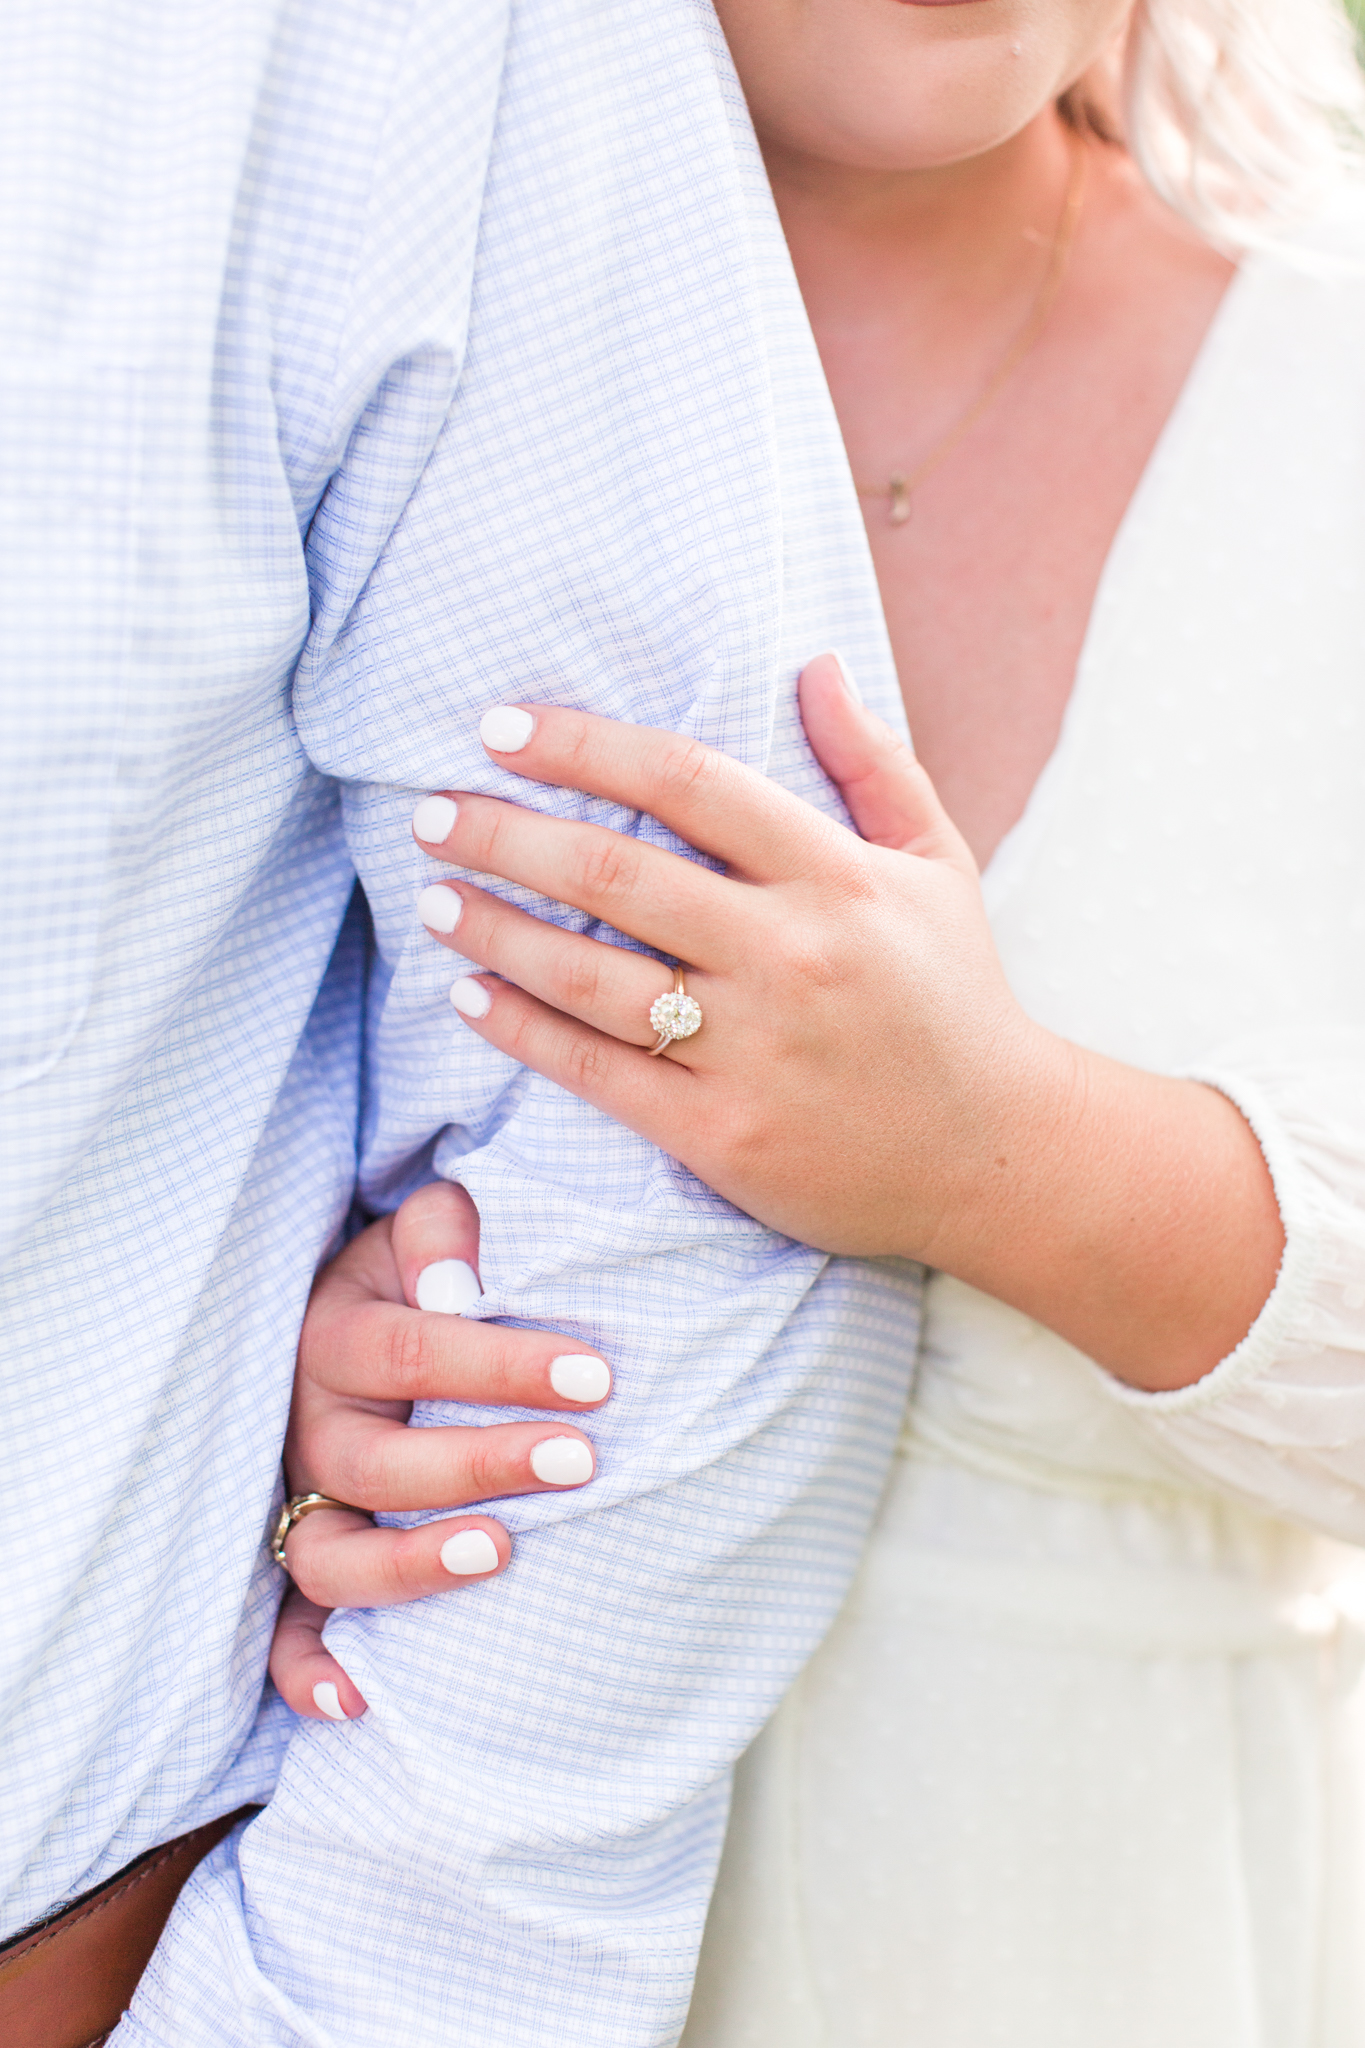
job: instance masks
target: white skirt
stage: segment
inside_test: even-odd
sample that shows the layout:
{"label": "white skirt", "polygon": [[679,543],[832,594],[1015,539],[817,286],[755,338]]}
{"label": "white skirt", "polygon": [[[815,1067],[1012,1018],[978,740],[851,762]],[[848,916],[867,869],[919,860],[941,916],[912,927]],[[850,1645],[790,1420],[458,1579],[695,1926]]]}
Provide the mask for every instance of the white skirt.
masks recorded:
{"label": "white skirt", "polygon": [[898,1462],[859,1579],[829,1638],[738,1768],[733,1813],[683,2048],[1361,2048],[1365,2041],[1365,1897],[1359,1883],[1361,1724],[1351,1636],[1324,1590],[1342,1558],[1305,1534],[1204,1494],[1089,1495],[1020,1482],[911,1443]]}

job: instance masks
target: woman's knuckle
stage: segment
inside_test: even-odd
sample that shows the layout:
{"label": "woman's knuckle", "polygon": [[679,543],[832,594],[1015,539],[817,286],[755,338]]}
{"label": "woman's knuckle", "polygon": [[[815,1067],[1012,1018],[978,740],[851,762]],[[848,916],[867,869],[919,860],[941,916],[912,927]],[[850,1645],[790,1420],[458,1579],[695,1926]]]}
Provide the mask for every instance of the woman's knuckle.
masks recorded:
{"label": "woman's knuckle", "polygon": [[609,1047],[594,1037],[577,1036],[570,1040],[565,1057],[565,1078],[572,1091],[592,1092],[608,1078],[612,1054]]}
{"label": "woman's knuckle", "polygon": [[491,1498],[506,1491],[510,1480],[508,1457],[491,1430],[475,1430],[464,1454],[464,1466],[467,1482],[466,1491],[471,1499]]}
{"label": "woman's knuckle", "polygon": [[490,1339],[481,1374],[481,1394],[490,1404],[521,1403],[525,1400],[527,1376],[522,1346],[517,1343],[521,1333],[503,1331],[500,1325],[484,1325]]}
{"label": "woman's knuckle", "polygon": [[396,1533],[393,1540],[386,1548],[382,1562],[384,1580],[388,1590],[399,1596],[422,1593],[429,1577],[424,1532],[419,1528]]}
{"label": "woman's knuckle", "polygon": [[391,1398],[410,1401],[418,1397],[428,1380],[431,1364],[431,1344],[424,1324],[417,1315],[403,1315],[396,1318],[389,1331],[382,1361],[386,1385]]}
{"label": "woman's knuckle", "polygon": [[594,952],[572,949],[561,965],[558,993],[564,1006],[571,1009],[591,1009],[596,1007],[601,996],[603,976],[602,967]]}
{"label": "woman's knuckle", "polygon": [[693,800],[710,790],[723,770],[722,758],[694,739],[679,739],[664,749],[658,764],[657,775],[660,798],[667,804]]}
{"label": "woman's knuckle", "polygon": [[[586,719],[571,716],[559,722],[558,739],[564,765],[569,770],[601,771],[601,763],[595,729]],[[587,788],[590,784],[585,778],[583,786]]]}
{"label": "woman's knuckle", "polygon": [[465,824],[467,836],[461,856],[466,867],[482,873],[496,873],[501,849],[506,835],[506,816],[496,804],[485,805],[481,803],[465,809]]}
{"label": "woman's knuckle", "polygon": [[578,877],[584,890],[593,897],[614,896],[630,892],[639,876],[639,855],[632,843],[617,835],[593,835],[583,840],[577,852]]}
{"label": "woman's knuckle", "polygon": [[335,1462],[335,1483],[339,1489],[337,1497],[366,1512],[378,1510],[387,1504],[393,1443],[398,1440],[385,1433],[367,1431],[350,1438],[338,1446]]}
{"label": "woman's knuckle", "polygon": [[539,1034],[538,1021],[533,1010],[528,1006],[514,1001],[503,1005],[501,1047],[509,1056],[525,1065],[534,1065],[533,1055]]}
{"label": "woman's knuckle", "polygon": [[875,850],[851,834],[840,834],[832,846],[822,846],[819,863],[820,879],[832,906],[830,914],[842,917],[852,909],[880,902],[884,885]]}
{"label": "woman's knuckle", "polygon": [[887,896],[885,877],[877,864],[865,859],[859,859],[849,863],[843,887],[843,907],[866,918],[869,914],[880,921],[884,919]]}
{"label": "woman's knuckle", "polygon": [[[765,972],[768,983],[775,989],[794,988],[804,995],[812,991],[847,984],[848,971],[846,942],[841,932],[833,927],[823,928],[805,921],[789,921],[769,933],[769,943],[764,949]],[[779,1004],[775,1014],[783,1013]]]}

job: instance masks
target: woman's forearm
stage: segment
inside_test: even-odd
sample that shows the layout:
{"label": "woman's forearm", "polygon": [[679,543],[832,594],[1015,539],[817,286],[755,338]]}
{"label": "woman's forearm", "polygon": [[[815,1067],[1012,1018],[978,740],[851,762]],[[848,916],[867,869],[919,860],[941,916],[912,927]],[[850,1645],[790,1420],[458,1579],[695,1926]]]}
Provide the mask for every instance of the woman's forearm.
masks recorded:
{"label": "woman's forearm", "polygon": [[1285,1239],[1272,1181],[1256,1137],[1235,1105],[1210,1086],[1130,1068],[1040,1031],[1031,1033],[991,1120],[992,1146],[979,1155],[932,1243],[906,1249],[1028,1314],[1125,1381],[1150,1391],[1184,1387],[1208,1374],[1244,1337],[1273,1289]]}

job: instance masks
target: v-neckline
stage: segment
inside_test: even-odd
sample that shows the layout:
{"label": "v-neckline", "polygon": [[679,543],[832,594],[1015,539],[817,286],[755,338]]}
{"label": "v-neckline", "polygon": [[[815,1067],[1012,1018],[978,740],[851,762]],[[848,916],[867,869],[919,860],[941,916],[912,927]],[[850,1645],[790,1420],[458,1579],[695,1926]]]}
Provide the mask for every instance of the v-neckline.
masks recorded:
{"label": "v-neckline", "polygon": [[1129,606],[1152,500],[1169,487],[1188,447],[1203,391],[1218,370],[1248,293],[1249,282],[1262,268],[1258,255],[1243,259],[1221,296],[1178,393],[1159,432],[1113,536],[1099,576],[1056,743],[1034,783],[1019,818],[1006,830],[981,873],[982,888],[988,913],[994,916],[1021,883],[1078,757],[1082,727],[1087,720],[1109,644]]}

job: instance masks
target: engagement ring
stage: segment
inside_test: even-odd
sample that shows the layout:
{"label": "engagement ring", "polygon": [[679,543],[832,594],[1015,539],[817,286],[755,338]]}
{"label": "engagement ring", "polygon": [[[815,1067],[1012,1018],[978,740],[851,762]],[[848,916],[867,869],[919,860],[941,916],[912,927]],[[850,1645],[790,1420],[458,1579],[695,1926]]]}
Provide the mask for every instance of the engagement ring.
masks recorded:
{"label": "engagement ring", "polygon": [[649,1014],[650,1027],[659,1034],[659,1042],[650,1051],[650,1056],[656,1056],[664,1051],[671,1042],[692,1037],[700,1028],[703,1020],[699,1003],[685,992],[682,968],[675,968],[673,989],[662,994],[652,1004]]}

